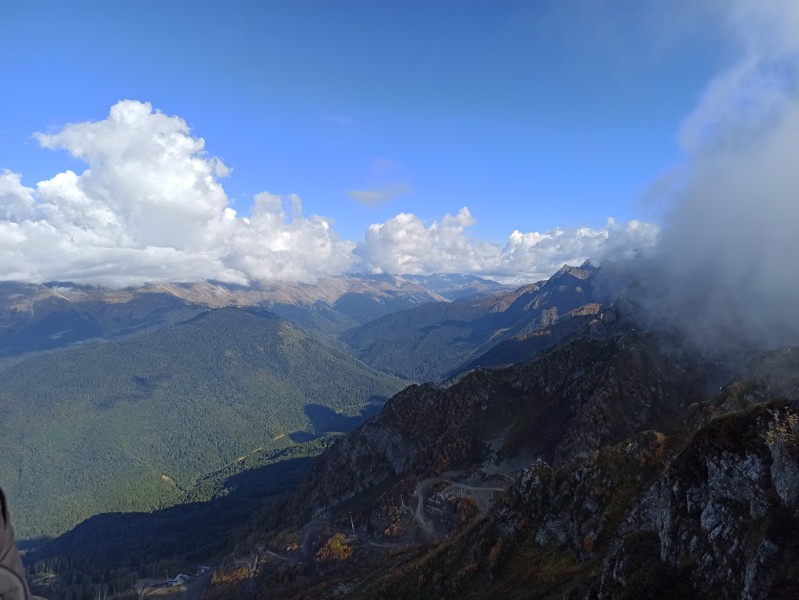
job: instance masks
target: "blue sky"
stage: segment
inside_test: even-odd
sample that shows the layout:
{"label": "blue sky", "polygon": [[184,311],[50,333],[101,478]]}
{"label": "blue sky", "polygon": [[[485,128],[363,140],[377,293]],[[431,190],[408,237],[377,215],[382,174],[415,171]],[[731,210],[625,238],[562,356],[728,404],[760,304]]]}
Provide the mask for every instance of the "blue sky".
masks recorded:
{"label": "blue sky", "polygon": [[[80,176],[87,167],[74,141],[52,138],[47,149],[34,133],[58,136],[68,125],[104,121],[115,103],[126,99],[149,103],[152,110],[185,122],[188,137],[205,139],[205,158],[218,157],[231,171],[226,177],[214,176],[239,219],[250,216],[256,194],[298,195],[304,220],[320,214],[338,240],[351,242],[349,267],[338,261],[330,270],[419,271],[474,267],[475,273],[492,274],[480,261],[433,260],[389,258],[401,252],[385,240],[365,240],[370,224],[391,224],[373,235],[402,230],[397,214],[411,215],[421,236],[435,223],[443,230],[448,214],[458,235],[430,243],[479,254],[486,244],[502,249],[515,229],[521,234],[585,228],[603,232],[612,216],[621,231],[631,219],[659,225],[664,209],[652,196],[662,178],[687,160],[677,135],[715,77],[735,62],[736,42],[722,26],[725,15],[717,3],[634,1],[351,1],[343,0],[279,2],[49,2],[4,0],[0,6],[0,58],[4,67],[4,91],[0,96],[0,169],[16,175],[28,202],[43,204],[47,200],[36,185],[70,169]],[[540,264],[493,274],[521,279],[538,275],[580,249],[570,248]],[[299,277],[279,270],[249,272],[239,264],[223,268],[241,271],[245,279]],[[42,279],[58,274],[18,270],[0,275]],[[132,233],[118,244],[125,249],[146,246]],[[160,239],[158,245],[184,254],[189,248]],[[108,158],[97,155],[91,171],[97,174]],[[273,252],[292,250],[266,241]],[[639,230],[631,243],[651,238]],[[192,269],[176,270],[175,277],[188,277]],[[454,217],[467,206],[471,219]],[[140,270],[129,282],[147,276]],[[293,219],[287,215],[275,231]]]}

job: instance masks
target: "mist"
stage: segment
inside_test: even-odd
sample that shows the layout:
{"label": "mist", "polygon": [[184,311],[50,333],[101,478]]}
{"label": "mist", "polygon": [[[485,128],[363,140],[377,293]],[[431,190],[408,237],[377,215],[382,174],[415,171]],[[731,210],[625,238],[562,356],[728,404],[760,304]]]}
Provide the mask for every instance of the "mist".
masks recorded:
{"label": "mist", "polygon": [[694,112],[684,121],[679,137],[687,159],[685,165],[670,175],[672,208],[662,225],[661,236],[647,269],[646,280],[636,297],[649,321],[679,328],[702,349],[726,349],[741,345],[757,349],[799,343],[799,321],[794,314],[799,304],[799,95],[799,4],[787,1],[739,2],[728,6],[725,21],[732,45],[739,50],[737,61],[708,85]]}

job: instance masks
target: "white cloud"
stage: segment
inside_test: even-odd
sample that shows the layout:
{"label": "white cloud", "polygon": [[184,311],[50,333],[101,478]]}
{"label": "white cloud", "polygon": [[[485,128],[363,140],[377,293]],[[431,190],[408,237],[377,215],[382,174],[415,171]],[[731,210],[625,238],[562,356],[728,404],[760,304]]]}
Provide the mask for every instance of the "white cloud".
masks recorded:
{"label": "white cloud", "polygon": [[205,155],[203,139],[192,137],[184,120],[153,110],[150,104],[127,100],[114,104],[106,120],[67,125],[60,133],[35,135],[45,148],[64,149],[88,163],[89,168],[79,174],[69,171],[39,183],[36,190],[22,186],[20,175],[6,171],[0,175],[0,279],[20,279],[33,281],[64,280],[114,286],[133,285],[149,281],[215,279],[242,283],[252,279],[277,278],[308,281],[324,274],[339,274],[350,265],[352,244],[339,240],[322,217],[302,218],[300,200],[293,196],[294,212],[292,218],[257,199],[251,219],[237,218],[218,179],[230,171],[219,159]]}
{"label": "white cloud", "polygon": [[384,223],[371,225],[367,231],[364,243],[360,245],[357,252],[362,258],[364,268],[372,272],[415,274],[437,272],[481,272],[485,265],[495,263],[499,255],[499,247],[464,236],[464,229],[475,222],[468,209],[464,206],[456,216],[447,215],[439,222],[433,222],[428,228],[419,217],[412,214],[402,213]]}
{"label": "white cloud", "polygon": [[15,221],[27,218],[31,216],[35,208],[35,190],[23,186],[21,182],[21,176],[5,169],[0,175],[0,219],[8,221]]}
{"label": "white cloud", "polygon": [[467,236],[465,230],[476,222],[465,206],[456,216],[447,215],[440,221],[427,226],[415,215],[402,213],[384,223],[370,226],[365,241],[356,251],[361,256],[363,269],[373,272],[407,273],[460,272],[480,274],[511,283],[521,283],[547,278],[565,263],[580,264],[588,259],[598,262],[610,257],[619,258],[647,250],[654,245],[658,232],[655,226],[637,221],[618,226],[611,218],[604,229],[579,228],[527,233],[513,232],[504,248]]}
{"label": "white cloud", "polygon": [[339,240],[331,229],[329,220],[319,216],[302,217],[302,208],[300,198],[293,194],[286,199],[291,204],[292,214],[289,218],[283,208],[284,198],[266,193],[256,196],[250,219],[235,219],[227,244],[230,265],[256,279],[306,280],[343,273],[352,265],[354,243]]}
{"label": "white cloud", "polygon": [[739,52],[737,60],[708,84],[696,108],[686,119],[680,130],[680,142],[691,155],[707,155],[733,145],[746,145],[766,128],[775,125],[788,105],[795,102],[799,71],[799,4],[792,0],[739,0],[731,3],[723,3],[723,20],[732,42]]}
{"label": "white cloud", "polygon": [[607,259],[618,260],[635,258],[651,249],[658,239],[659,229],[654,225],[635,220],[619,226],[611,217],[604,228],[595,229],[586,227],[567,229],[556,229],[542,233],[537,232],[525,233],[514,231],[510,236],[502,254],[500,266],[496,272],[505,278],[517,282],[524,280],[539,280],[547,277],[564,264],[580,265],[588,259],[597,264]]}
{"label": "white cloud", "polygon": [[115,245],[173,247],[184,250],[205,248],[208,225],[219,219],[229,201],[216,177],[227,169],[216,159],[208,158],[204,152],[204,140],[190,136],[187,124],[182,119],[152,111],[151,104],[127,100],[113,106],[107,119],[102,121],[67,125],[61,132],[51,135],[35,134],[43,147],[64,149],[87,162],[90,168],[78,176],[67,172],[39,185],[39,199],[63,212],[63,218],[82,228],[100,227],[114,237]]}
{"label": "white cloud", "polygon": [[672,212],[664,225],[647,308],[660,322],[667,315],[701,344],[718,345],[748,343],[763,345],[799,343],[799,325],[792,316],[799,301],[799,273],[795,257],[799,255],[799,195],[799,171],[796,158],[799,154],[799,4],[792,0],[743,0],[723,5],[725,22],[739,53],[738,60],[709,84],[696,108],[684,122],[680,137],[689,159],[679,176],[680,183]]}
{"label": "white cloud", "polygon": [[[605,254],[651,244],[655,229],[635,222],[620,227],[611,221],[605,229],[556,230],[543,233],[512,233],[505,248],[470,237],[466,231],[475,221],[467,207],[429,225],[413,214],[401,213],[382,224],[371,225],[361,244],[339,239],[327,218],[315,215],[303,216],[301,200],[295,195],[283,197],[261,192],[254,199],[250,216],[242,219],[231,209],[220,179],[230,171],[219,159],[206,155],[204,140],[192,136],[184,120],[155,111],[150,104],[128,100],[115,104],[105,120],[67,125],[59,133],[35,135],[44,148],[62,149],[87,162],[88,168],[79,174],[69,170],[37,184],[36,189],[24,186],[20,175],[9,171],[0,172],[0,280],[69,281],[118,287],[152,282],[212,279],[240,283],[262,279],[303,281],[355,271],[402,273],[469,272],[520,282],[547,277],[566,262],[581,262],[586,258],[601,259]],[[408,190],[398,184],[384,188],[350,193],[362,201],[378,202]],[[396,169],[396,163],[380,162],[375,169]]]}

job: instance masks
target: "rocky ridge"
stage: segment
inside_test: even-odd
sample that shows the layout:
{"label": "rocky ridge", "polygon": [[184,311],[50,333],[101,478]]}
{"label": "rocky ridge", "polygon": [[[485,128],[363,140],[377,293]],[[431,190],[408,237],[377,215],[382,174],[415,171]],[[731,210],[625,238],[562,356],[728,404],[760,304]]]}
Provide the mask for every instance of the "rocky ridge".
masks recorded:
{"label": "rocky ridge", "polygon": [[[374,368],[417,382],[441,381],[474,367],[509,364],[531,357],[571,339],[605,307],[606,296],[598,282],[601,272],[599,268],[586,264],[581,267],[565,266],[549,279],[520,287],[515,290],[470,297],[448,303],[430,303],[379,318],[343,333],[341,339],[359,358]],[[579,325],[570,330],[561,327],[566,321],[585,315]],[[486,353],[506,342],[510,345],[496,355]],[[534,338],[518,347],[513,343]]]}
{"label": "rocky ridge", "polygon": [[[318,334],[331,336],[385,314],[431,302],[446,302],[446,298],[413,280],[391,276],[371,277],[330,278],[311,284],[284,282],[237,286],[208,281],[156,284],[118,290],[55,282],[42,285],[16,282],[0,282],[0,358],[33,352],[53,350],[138,334],[187,320],[209,309],[229,307],[256,307],[269,310]],[[476,291],[485,287],[473,281]]]}
{"label": "rocky ridge", "polygon": [[[595,315],[581,338],[566,343],[530,362],[496,370],[477,369],[441,386],[411,386],[390,400],[382,413],[339,441],[318,459],[297,493],[259,522],[263,532],[252,547],[264,550],[286,541],[291,552],[261,562],[249,580],[253,591],[269,589],[274,598],[346,597],[357,598],[607,598],[793,598],[799,589],[795,538],[799,530],[799,412],[793,400],[799,378],[799,350],[785,349],[761,355],[746,366],[703,359],[672,340],[642,332],[612,309]],[[315,560],[316,548],[329,547],[333,536],[348,548],[338,559]],[[235,597],[236,583],[214,586],[210,599]],[[732,369],[740,374],[719,389],[718,378]]]}

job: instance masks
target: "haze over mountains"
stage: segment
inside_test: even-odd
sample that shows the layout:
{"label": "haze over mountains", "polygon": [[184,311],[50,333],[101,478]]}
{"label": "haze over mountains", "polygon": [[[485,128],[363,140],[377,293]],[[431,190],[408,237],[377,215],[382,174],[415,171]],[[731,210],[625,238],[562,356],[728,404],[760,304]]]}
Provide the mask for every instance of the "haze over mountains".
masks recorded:
{"label": "haze over mountains", "polygon": [[120,338],[184,320],[210,308],[233,306],[255,306],[267,309],[323,334],[335,334],[379,316],[427,302],[504,288],[495,282],[474,277],[422,276],[408,277],[375,276],[371,277],[329,278],[313,284],[265,282],[258,286],[233,286],[215,282],[200,282],[185,284],[159,284],[118,290],[62,283],[43,285],[0,281],[0,357],[63,347],[83,341]]}
{"label": "haze over mountains", "polygon": [[[3,408],[3,439],[10,445],[0,465],[8,494],[28,508],[17,524],[22,535],[58,533],[96,512],[150,508],[172,502],[199,477],[223,467],[240,456],[310,440],[329,431],[349,430],[403,385],[402,380],[379,373],[345,355],[333,336],[350,324],[421,303],[455,304],[423,285],[428,278],[374,277],[324,280],[315,286],[289,283],[247,287],[210,283],[155,285],[139,289],[111,290],[60,283],[47,285],[0,283],[3,299],[0,338]],[[435,276],[430,286],[455,298],[474,290],[476,298],[493,298],[475,314],[512,299],[498,284],[480,278]],[[277,312],[294,319],[295,325],[278,317]]]}
{"label": "haze over mountains", "polygon": [[594,289],[597,269],[586,264],[583,268],[565,267],[546,281],[520,287],[510,292],[463,299],[450,303],[431,303],[380,318],[344,333],[341,338],[361,360],[373,367],[418,382],[437,381],[453,375],[466,363],[479,364],[479,356],[504,342],[536,332],[543,343],[547,338],[553,343],[558,339],[550,335],[544,338],[540,331],[574,315],[574,311],[596,312],[600,304],[600,293]]}
{"label": "haze over mountains", "polygon": [[[99,511],[148,509],[171,502],[197,478],[255,450],[277,449],[332,431],[349,430],[402,386],[402,380],[376,372],[347,356],[333,334],[402,307],[398,328],[427,339],[430,346],[423,351],[413,336],[407,344],[397,333],[370,334],[392,342],[399,353],[392,363],[377,350],[359,352],[362,360],[421,382],[431,368],[438,378],[512,336],[555,324],[574,309],[593,302],[591,283],[596,268],[562,269],[551,282],[506,292],[496,283],[474,277],[446,276],[404,278],[384,276],[325,280],[314,286],[288,283],[248,287],[210,283],[155,285],[139,289],[111,290],[60,283],[46,286],[10,283],[0,284],[3,300],[0,348],[2,352],[3,438],[10,448],[0,465],[8,494],[29,507],[17,526],[23,535],[56,533]],[[426,330],[457,331],[464,326],[475,331],[452,347],[442,347],[453,335],[429,336]],[[342,337],[346,342],[373,330],[354,329]],[[469,317],[469,323],[453,324],[453,314]],[[295,324],[280,319],[277,313],[294,319]],[[386,326],[378,318],[377,331]]]}

